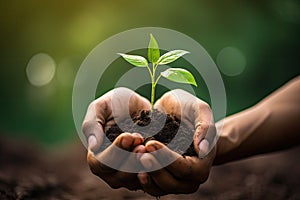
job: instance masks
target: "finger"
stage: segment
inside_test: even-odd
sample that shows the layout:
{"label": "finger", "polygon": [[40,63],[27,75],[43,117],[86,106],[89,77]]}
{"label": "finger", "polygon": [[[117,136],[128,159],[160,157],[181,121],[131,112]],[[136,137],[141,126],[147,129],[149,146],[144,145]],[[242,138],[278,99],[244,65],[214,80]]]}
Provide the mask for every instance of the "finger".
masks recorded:
{"label": "finger", "polygon": [[[164,192],[162,191],[154,184],[153,183],[151,179],[146,172],[141,172],[137,174],[137,177],[139,181],[140,185],[144,191],[148,193],[153,196],[160,196],[164,195]],[[145,146],[142,145],[140,145],[134,149],[137,150],[138,153],[137,158],[140,160],[140,159],[145,152],[146,154],[146,150]],[[141,162],[138,163],[144,168]],[[140,170],[143,171],[145,170]],[[140,147],[142,146],[142,148]]]}
{"label": "finger", "polygon": [[146,152],[144,145],[137,145],[139,146],[135,147],[133,151],[128,154],[128,155],[120,165],[120,169],[119,167],[118,171],[130,172],[131,173],[136,173],[144,170],[144,167],[141,165],[140,160],[140,156],[144,153]]}
{"label": "finger", "polygon": [[[118,180],[118,184],[130,190],[135,190],[142,189],[142,187],[137,176],[137,173],[131,173],[120,171],[116,171],[113,176],[114,179]],[[109,176],[111,175],[106,175]]]}
{"label": "finger", "polygon": [[104,132],[103,129],[102,125],[100,124],[96,121],[86,121],[83,123],[82,130],[85,135],[86,135],[88,143],[88,149],[89,149],[95,152],[96,151],[99,149],[103,141]]}
{"label": "finger", "polygon": [[[116,179],[117,177],[120,181],[120,182],[122,185],[130,190],[135,190],[142,189],[142,187],[138,178],[137,173],[129,173],[121,171],[118,171],[116,175]],[[139,161],[141,155],[146,152],[144,145],[137,145],[132,152],[135,154],[134,157],[135,158],[134,163],[133,165],[135,166],[137,171],[139,170],[137,169],[142,169],[142,166],[140,162]],[[123,167],[121,168],[125,168],[127,167]],[[126,165],[127,161],[125,164]],[[132,153],[131,155],[133,155]]]}
{"label": "finger", "polygon": [[199,157],[199,158],[203,158],[207,155],[208,155],[210,151],[211,151],[215,144],[216,136],[216,129],[214,124],[202,123],[198,123],[195,131],[194,138],[194,148],[197,153]]}
{"label": "finger", "polygon": [[[135,134],[126,133],[122,133],[115,139],[113,143],[102,152],[96,155],[96,159],[101,162],[100,163],[100,169],[98,166],[99,173],[105,172],[107,171],[111,171],[111,168],[118,169],[120,169],[121,164],[126,160],[131,153],[129,151],[133,150],[134,148],[135,147],[143,143],[143,138],[140,134],[134,133]],[[124,152],[124,150],[128,151],[128,153]]]}
{"label": "finger", "polygon": [[156,171],[154,171],[149,173],[149,174],[153,181],[157,186],[162,191],[169,194],[186,194],[196,192],[199,186],[199,182],[181,180],[174,177],[169,171],[164,168],[161,169]]}
{"label": "finger", "polygon": [[181,109],[179,101],[179,99],[174,95],[174,91],[170,91],[166,93],[159,99],[158,99],[154,105],[155,106],[153,107],[161,112],[172,115],[176,115],[180,120],[181,116]]}
{"label": "finger", "polygon": [[136,154],[136,158],[138,159],[138,162],[141,156],[142,155],[144,154],[142,153],[146,153],[146,149],[144,145],[142,144],[140,145],[138,145],[134,148],[132,152]]}
{"label": "finger", "polygon": [[130,89],[121,87],[122,88],[117,88],[112,91],[111,92],[110,99],[110,103],[111,105],[113,118],[118,122],[119,122],[125,119],[123,118],[132,117],[137,115],[143,110],[149,110],[151,109],[151,105],[149,101],[145,98],[136,93]]}
{"label": "finger", "polygon": [[146,192],[151,195],[157,197],[159,197],[167,194],[158,187],[153,181],[151,177],[146,173],[138,173],[138,175],[137,175],[140,182],[142,189],[143,187],[144,192]]}
{"label": "finger", "polygon": [[[182,156],[175,152],[170,150],[169,148],[160,142],[155,140],[151,140],[147,142],[145,146],[147,152],[150,152],[158,161],[160,163],[164,166],[166,166],[173,162]],[[153,171],[154,170],[159,168],[154,168],[154,165],[151,170]]]}
{"label": "finger", "polygon": [[90,168],[90,169],[93,173],[101,178],[102,178],[105,173],[111,173],[115,172],[115,169],[109,168],[111,167],[106,166],[98,160],[94,154],[91,150],[88,150],[87,159],[88,164]]}
{"label": "finger", "polygon": [[202,139],[199,144],[198,146],[199,148],[199,152],[198,154],[199,158],[202,158],[208,154],[209,150],[209,145],[210,145],[208,141],[209,140],[203,139]]}
{"label": "finger", "polygon": [[[88,142],[88,149],[90,149],[94,151],[97,151],[100,147],[103,141],[104,133],[103,127],[106,122],[106,120],[111,113],[111,109],[110,111],[108,104],[107,106],[107,95],[105,95],[94,101],[89,105],[84,121],[82,125],[82,130],[86,137]],[[91,138],[90,140],[90,136],[95,136]]]}
{"label": "finger", "polygon": [[[189,181],[179,180],[174,177],[166,168],[159,168],[161,169],[149,172],[148,171],[149,176],[147,179],[146,184],[144,181],[145,177],[140,177],[141,181],[141,183],[144,183],[143,187],[146,192],[152,194],[158,194],[154,192],[160,191],[161,192],[160,196],[164,193],[171,193],[175,194],[180,193],[190,193],[195,191],[198,189],[197,184],[194,183]],[[151,154],[144,154],[141,158],[141,162],[144,166],[146,168],[159,165],[159,163],[157,159]]]}
{"label": "finger", "polygon": [[[105,131],[117,122],[115,121],[125,118],[129,110],[127,109],[131,109],[130,113],[131,112],[137,112],[138,110],[150,108],[150,102],[133,91],[129,89],[125,88],[117,88],[110,91],[105,94],[91,103],[88,108],[83,124],[82,129],[88,140],[91,135],[94,135],[96,139],[96,145],[94,142],[90,143],[88,141],[88,148],[94,150],[94,151],[98,150],[102,143]],[[128,104],[124,103],[127,99],[129,102],[129,108]],[[95,141],[92,138],[91,141]]]}
{"label": "finger", "polygon": [[135,190],[142,189],[142,188],[137,177],[137,174],[133,173],[129,173],[120,171],[118,171],[103,164],[97,159],[90,154],[94,154],[90,151],[88,161],[91,170],[94,174],[98,176],[102,179],[111,187],[115,189],[122,187],[126,187],[130,190]]}
{"label": "finger", "polygon": [[161,162],[166,162],[164,161],[171,158],[175,161],[170,164],[166,166],[166,169],[175,177],[180,180],[190,180],[194,181],[203,182],[207,179],[210,167],[212,161],[208,160],[209,159],[203,160],[201,160],[196,157],[192,156],[194,157],[186,156],[184,157],[171,150],[161,143],[156,141],[149,141],[146,145],[146,149],[150,152],[155,151],[155,154],[153,154],[157,160]]}
{"label": "finger", "polygon": [[[153,196],[161,196],[166,194],[157,184],[150,175],[150,172],[146,173],[139,173],[138,177],[140,181],[144,191]],[[145,170],[150,171],[152,170],[152,168],[160,169],[162,168],[161,166],[150,153],[145,153],[141,156],[140,161],[141,163],[145,169]]]}
{"label": "finger", "polygon": [[[95,157],[93,152],[89,150],[88,152],[87,161],[90,167],[91,171],[102,179],[111,187],[115,189],[126,186],[129,189],[141,188],[138,184],[134,185],[135,184],[128,184],[126,181],[126,184],[121,181],[121,179],[124,180],[128,179],[132,180],[135,179],[136,175],[131,174],[127,173],[118,173],[118,171],[105,165],[102,163]],[[138,183],[138,181],[136,178],[136,183]]]}
{"label": "finger", "polygon": [[113,173],[107,173],[101,176],[109,185],[113,185],[116,187],[124,187],[130,190],[135,190],[142,189],[142,187],[138,179],[137,174],[138,173],[132,173],[126,172],[126,170],[132,171],[136,171],[141,169],[142,167],[137,157],[137,155],[145,152],[145,149],[143,145],[139,145],[134,148],[133,152],[128,158],[124,160],[123,164],[121,164],[121,169],[125,171],[123,171],[117,170]]}
{"label": "finger", "polygon": [[133,93],[135,94],[131,96],[129,103],[129,112],[132,118],[133,117],[137,115],[143,110],[151,110],[151,104],[148,99],[145,98],[136,93]]}
{"label": "finger", "polygon": [[98,143],[96,138],[95,135],[90,135],[88,138],[88,149],[90,150],[96,146],[97,144]]}

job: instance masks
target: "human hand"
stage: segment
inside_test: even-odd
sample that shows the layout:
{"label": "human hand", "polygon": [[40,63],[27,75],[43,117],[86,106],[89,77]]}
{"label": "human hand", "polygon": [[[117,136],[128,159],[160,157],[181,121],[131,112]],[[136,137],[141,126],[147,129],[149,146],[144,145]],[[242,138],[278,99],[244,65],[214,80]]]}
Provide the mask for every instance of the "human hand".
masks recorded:
{"label": "human hand", "polygon": [[136,173],[129,173],[117,170],[109,166],[105,165],[102,161],[106,161],[105,163],[113,162],[115,166],[134,165],[140,164],[134,159],[128,159],[128,155],[121,153],[120,155],[120,148],[127,151],[132,151],[135,153],[143,153],[144,149],[142,145],[144,141],[143,137],[137,133],[124,133],[118,136],[110,146],[103,151],[95,155],[94,153],[99,149],[105,136],[105,131],[107,130],[119,120],[121,120],[129,115],[133,116],[137,114],[142,110],[150,110],[151,107],[150,102],[133,91],[126,88],[117,88],[105,94],[91,103],[88,108],[86,116],[83,123],[82,129],[88,141],[88,153],[87,160],[92,172],[101,178],[113,188],[125,187],[131,190],[135,190],[141,188],[139,181],[138,181]]}
{"label": "human hand", "polygon": [[216,133],[216,130],[213,117],[213,114],[210,107],[207,103],[203,101],[191,94],[183,90],[180,89],[176,89],[166,93],[155,103],[154,108],[160,111],[170,115],[175,116],[188,126],[191,129],[195,129],[194,136],[194,147],[199,156],[202,157],[206,156],[212,146],[210,146],[214,141]]}
{"label": "human hand", "polygon": [[[172,193],[194,193],[199,187],[199,185],[207,180],[212,164],[216,154],[216,149],[213,144],[214,142],[216,131],[211,110],[207,103],[204,102],[192,95],[182,90],[177,89],[169,92],[162,96],[155,104],[155,108],[170,115],[174,115],[189,126],[190,128],[195,129],[194,140],[194,148],[200,158],[188,156],[183,157],[170,149],[161,143],[153,140],[148,142],[145,146],[145,153],[141,156],[140,161],[147,171],[148,170],[151,172],[145,173],[139,173],[138,176],[144,191],[154,196],[160,196]],[[168,166],[164,167],[160,164],[170,159],[176,160]],[[159,169],[157,170],[151,171],[151,169]]]}

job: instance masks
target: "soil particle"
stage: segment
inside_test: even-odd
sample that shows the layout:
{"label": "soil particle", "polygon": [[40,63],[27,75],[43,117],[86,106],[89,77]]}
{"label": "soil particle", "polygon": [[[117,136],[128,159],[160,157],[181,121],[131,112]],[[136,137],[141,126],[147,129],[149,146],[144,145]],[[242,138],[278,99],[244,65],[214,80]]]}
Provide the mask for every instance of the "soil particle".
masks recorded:
{"label": "soil particle", "polygon": [[[56,199],[65,200],[77,200],[82,199],[86,200],[101,199],[134,199],[138,200],[143,199],[151,200],[156,199],[142,191],[133,192],[126,189],[111,189],[106,183],[96,176],[92,175],[86,161],[86,150],[79,139],[72,140],[69,145],[63,145],[47,151],[34,143],[25,139],[5,138],[3,133],[0,133],[0,199],[39,200],[52,200]],[[198,191],[193,194],[172,195],[162,196],[162,200],[200,199],[202,200],[247,199],[267,200],[282,199],[300,199],[300,159],[299,155],[300,151],[300,147],[297,148],[272,154],[258,156],[241,161],[230,163],[212,168],[209,179],[205,183],[201,185]]]}
{"label": "soil particle", "polygon": [[[106,131],[106,137],[110,140],[105,142],[102,148],[105,148],[111,144],[120,134],[125,132],[134,133],[134,132],[139,133],[144,137],[146,143],[150,140],[156,140],[166,145],[170,144],[168,147],[174,151],[184,156],[186,155],[191,156],[197,156],[196,151],[195,153],[193,142],[193,138],[194,130],[190,129],[175,116],[167,115],[163,113],[156,110],[152,112],[143,110],[140,114],[132,119],[130,118],[125,119],[118,123],[120,125],[114,125]],[[172,141],[177,134],[176,141],[172,143]],[[144,127],[150,124],[150,126],[145,129]],[[161,125],[165,121],[164,125],[161,129]],[[189,148],[183,148],[187,146]]]}

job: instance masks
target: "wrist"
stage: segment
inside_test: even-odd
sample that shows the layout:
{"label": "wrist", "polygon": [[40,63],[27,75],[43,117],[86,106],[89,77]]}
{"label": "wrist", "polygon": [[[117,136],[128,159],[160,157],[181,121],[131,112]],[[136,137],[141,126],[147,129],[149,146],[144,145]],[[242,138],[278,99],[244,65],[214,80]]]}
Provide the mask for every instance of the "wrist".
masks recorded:
{"label": "wrist", "polygon": [[256,136],[258,131],[262,126],[268,117],[270,112],[261,112],[262,110],[259,105],[250,108],[244,111],[228,117],[220,121],[216,124],[217,128],[218,140],[216,144],[217,148],[217,152],[216,157],[214,164],[220,164],[234,160],[241,159],[239,158],[247,156],[251,153],[252,143],[249,147],[249,142],[252,138]]}

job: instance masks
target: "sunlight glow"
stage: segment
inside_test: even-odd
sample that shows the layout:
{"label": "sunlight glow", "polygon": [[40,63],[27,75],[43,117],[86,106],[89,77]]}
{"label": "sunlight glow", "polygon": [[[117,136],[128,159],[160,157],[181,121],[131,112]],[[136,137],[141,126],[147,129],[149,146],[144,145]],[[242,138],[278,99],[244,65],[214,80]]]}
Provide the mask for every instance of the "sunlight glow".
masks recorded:
{"label": "sunlight glow", "polygon": [[52,57],[51,57],[47,54],[43,53],[39,53],[35,55],[29,60],[29,61],[26,68],[26,72],[29,82],[33,85],[38,87],[46,85],[51,82],[55,74],[56,66],[55,62]]}

